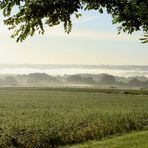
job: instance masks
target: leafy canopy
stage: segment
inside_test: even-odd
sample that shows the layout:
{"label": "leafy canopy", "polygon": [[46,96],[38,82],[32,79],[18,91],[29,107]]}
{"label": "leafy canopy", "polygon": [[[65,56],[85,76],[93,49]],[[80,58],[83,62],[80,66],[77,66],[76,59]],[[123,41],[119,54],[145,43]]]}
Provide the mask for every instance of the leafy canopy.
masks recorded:
{"label": "leafy canopy", "polygon": [[106,9],[108,13],[112,16],[114,24],[118,23],[121,25],[117,28],[119,33],[122,31],[125,32],[132,33],[135,31],[142,30],[145,34],[144,38],[140,39],[145,43],[148,43],[148,0],[10,0],[0,0],[0,8],[3,12],[3,15],[7,18],[3,21],[5,25],[8,25],[9,29],[14,29],[14,34],[10,37],[17,38],[17,42],[25,40],[28,35],[33,36],[35,32],[42,34],[45,32],[44,27],[45,24],[47,24],[51,27],[63,23],[65,32],[70,33],[72,28],[72,24],[71,17],[74,13],[77,18],[81,16],[81,14],[79,14],[79,10],[83,9],[84,10],[96,10],[100,13],[103,13],[103,10]]}

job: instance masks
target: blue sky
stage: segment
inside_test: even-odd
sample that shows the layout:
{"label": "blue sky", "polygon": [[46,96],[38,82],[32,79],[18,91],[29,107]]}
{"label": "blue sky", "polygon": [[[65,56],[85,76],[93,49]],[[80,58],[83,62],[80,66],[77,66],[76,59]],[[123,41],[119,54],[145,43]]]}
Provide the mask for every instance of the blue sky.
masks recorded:
{"label": "blue sky", "polygon": [[128,35],[124,33],[117,35],[117,25],[112,25],[111,18],[108,14],[99,14],[95,11],[90,12],[83,12],[83,16],[79,19],[73,19],[73,27],[72,31],[69,35],[65,34],[62,25],[56,27],[50,28],[46,26],[46,32],[43,36],[38,34],[31,38],[30,37],[22,43],[16,43],[15,40],[10,38],[11,32],[7,30],[7,27],[3,25],[3,18],[1,13],[0,15],[0,63],[26,64],[89,64],[93,64],[98,65],[98,64],[121,65],[148,65],[148,49],[146,44],[141,44],[138,38],[142,36],[142,32],[135,33],[132,35]]}

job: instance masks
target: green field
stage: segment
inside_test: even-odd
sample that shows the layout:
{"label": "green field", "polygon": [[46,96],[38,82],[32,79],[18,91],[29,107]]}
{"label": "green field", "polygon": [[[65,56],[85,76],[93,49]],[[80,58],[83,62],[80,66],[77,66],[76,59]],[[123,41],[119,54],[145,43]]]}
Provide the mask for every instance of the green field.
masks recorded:
{"label": "green field", "polygon": [[100,140],[105,137],[112,135],[116,135],[123,134],[130,132],[134,130],[146,130],[147,123],[148,117],[148,91],[124,90],[109,90],[89,89],[67,88],[1,88],[0,91],[0,147],[28,147],[32,148],[41,147],[45,148],[50,147],[55,147],[65,145],[70,145],[87,141],[92,140]]}
{"label": "green field", "polygon": [[84,144],[73,146],[69,147],[71,146],[64,147],[67,148],[148,148],[148,131],[143,131],[145,132],[138,132],[134,133],[126,134],[123,136],[114,137],[102,140],[103,141],[94,141],[88,142]]}

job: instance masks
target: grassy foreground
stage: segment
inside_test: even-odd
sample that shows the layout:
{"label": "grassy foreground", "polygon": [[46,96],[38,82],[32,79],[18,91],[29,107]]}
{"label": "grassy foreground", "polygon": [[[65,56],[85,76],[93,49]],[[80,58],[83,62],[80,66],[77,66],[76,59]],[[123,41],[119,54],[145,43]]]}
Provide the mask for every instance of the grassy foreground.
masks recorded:
{"label": "grassy foreground", "polygon": [[39,147],[44,148],[75,144],[85,142],[91,140],[101,140],[102,138],[117,134],[124,134],[130,132],[134,130],[144,130],[148,118],[148,95],[134,91],[129,91],[125,93],[121,91],[106,90],[82,89],[74,89],[64,88],[60,89],[48,88],[12,88],[1,88],[0,91],[0,148],[12,147],[33,148]]}
{"label": "grassy foreground", "polygon": [[88,142],[84,144],[80,145],[65,147],[66,148],[148,148],[148,131],[144,131],[144,132],[133,133],[118,137],[116,137],[109,139],[97,142],[97,141]]}

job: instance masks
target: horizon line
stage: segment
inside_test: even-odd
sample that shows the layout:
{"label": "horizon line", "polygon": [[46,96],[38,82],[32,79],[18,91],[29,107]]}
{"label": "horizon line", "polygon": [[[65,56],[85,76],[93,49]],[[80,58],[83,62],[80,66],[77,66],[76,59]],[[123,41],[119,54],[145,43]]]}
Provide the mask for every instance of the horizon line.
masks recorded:
{"label": "horizon line", "polygon": [[44,65],[48,66],[46,65],[59,66],[148,66],[148,63],[147,65],[143,64],[145,65],[141,64],[140,65],[136,64],[127,64],[129,65],[125,64],[117,64],[119,65],[115,64],[52,64],[38,63],[31,63],[33,64],[29,63],[18,63],[20,64],[16,63],[0,63],[0,65],[13,65],[11,66],[16,65],[21,65],[19,66],[24,65],[35,65],[33,66],[38,65]]}

